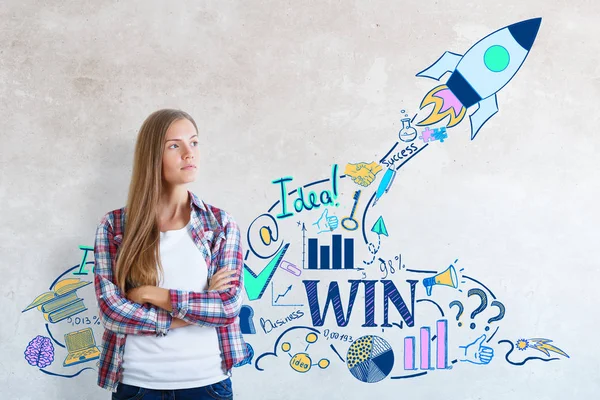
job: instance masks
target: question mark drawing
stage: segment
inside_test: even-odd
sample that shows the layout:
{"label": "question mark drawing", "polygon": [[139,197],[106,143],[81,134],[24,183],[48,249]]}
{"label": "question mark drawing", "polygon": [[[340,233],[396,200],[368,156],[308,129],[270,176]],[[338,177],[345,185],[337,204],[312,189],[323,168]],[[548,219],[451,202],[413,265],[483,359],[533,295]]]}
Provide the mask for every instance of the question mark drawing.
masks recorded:
{"label": "question mark drawing", "polygon": [[[457,300],[453,300],[449,305],[449,308],[451,308],[456,305],[457,307],[458,305],[459,310],[456,316],[456,320],[458,321],[464,310],[464,308],[461,302]],[[460,327],[462,326],[462,322],[458,322],[458,326]]]}
{"label": "question mark drawing", "polygon": [[[484,311],[487,306],[487,300],[488,302],[487,296],[483,290],[482,289],[474,288],[475,289],[470,289],[468,292],[468,297],[475,295],[480,297],[481,301],[481,303],[470,315],[471,319],[474,319],[476,315],[477,315]],[[473,321],[470,325],[470,329],[475,329],[476,325]]]}
{"label": "question mark drawing", "polygon": [[[490,307],[495,307],[499,308],[499,312],[496,316],[489,319],[487,320],[488,324],[491,324],[492,322],[499,321],[503,319],[505,315],[505,306],[500,302],[495,300],[491,303]],[[486,327],[485,330],[488,331],[490,327]]]}

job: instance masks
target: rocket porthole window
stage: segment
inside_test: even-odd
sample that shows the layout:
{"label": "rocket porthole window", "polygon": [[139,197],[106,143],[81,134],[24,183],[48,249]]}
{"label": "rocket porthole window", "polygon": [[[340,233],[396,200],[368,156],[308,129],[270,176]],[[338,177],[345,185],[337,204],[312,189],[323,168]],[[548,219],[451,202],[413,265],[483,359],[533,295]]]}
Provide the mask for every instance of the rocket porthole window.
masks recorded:
{"label": "rocket porthole window", "polygon": [[495,72],[500,72],[507,68],[510,62],[510,56],[508,51],[502,46],[498,45],[494,45],[487,49],[484,55],[484,61],[485,65],[490,71]]}

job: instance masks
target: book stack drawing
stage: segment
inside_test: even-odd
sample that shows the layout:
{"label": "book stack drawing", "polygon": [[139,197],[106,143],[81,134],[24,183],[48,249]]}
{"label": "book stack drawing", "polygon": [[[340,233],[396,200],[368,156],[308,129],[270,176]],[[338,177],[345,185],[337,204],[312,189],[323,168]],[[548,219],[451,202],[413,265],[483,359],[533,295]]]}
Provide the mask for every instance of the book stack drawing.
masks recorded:
{"label": "book stack drawing", "polygon": [[51,290],[40,295],[21,312],[36,308],[42,313],[46,321],[53,323],[58,322],[87,310],[87,308],[84,304],[83,299],[78,297],[77,290],[90,284],[90,281],[82,281],[78,278],[69,278],[58,281]]}

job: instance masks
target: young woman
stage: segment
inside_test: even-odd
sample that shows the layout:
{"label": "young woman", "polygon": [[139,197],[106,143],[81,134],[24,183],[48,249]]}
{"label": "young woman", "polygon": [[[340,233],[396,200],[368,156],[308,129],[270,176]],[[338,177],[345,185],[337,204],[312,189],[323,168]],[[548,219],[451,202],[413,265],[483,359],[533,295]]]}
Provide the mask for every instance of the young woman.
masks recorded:
{"label": "young woman", "polygon": [[150,400],[159,399],[232,399],[231,367],[245,364],[252,355],[242,337],[238,315],[242,304],[243,278],[243,259],[238,225],[228,213],[203,201],[185,187],[196,178],[200,157],[198,129],[191,116],[181,110],[163,109],[152,113],[144,122],[139,132],[135,149],[133,170],[126,207],[107,212],[96,229],[94,280],[101,321],[105,329],[99,366],[98,385],[111,391],[113,400],[138,399]]}

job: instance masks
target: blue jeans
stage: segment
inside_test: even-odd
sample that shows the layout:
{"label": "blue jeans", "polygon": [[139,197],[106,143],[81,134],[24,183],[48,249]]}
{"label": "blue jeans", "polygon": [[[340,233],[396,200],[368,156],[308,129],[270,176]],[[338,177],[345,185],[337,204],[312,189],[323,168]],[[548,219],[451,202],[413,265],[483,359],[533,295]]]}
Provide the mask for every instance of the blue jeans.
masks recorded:
{"label": "blue jeans", "polygon": [[231,379],[228,378],[220,382],[205,386],[187,389],[163,390],[148,389],[136,386],[119,383],[116,392],[112,394],[111,400],[205,400],[232,400],[233,398]]}

